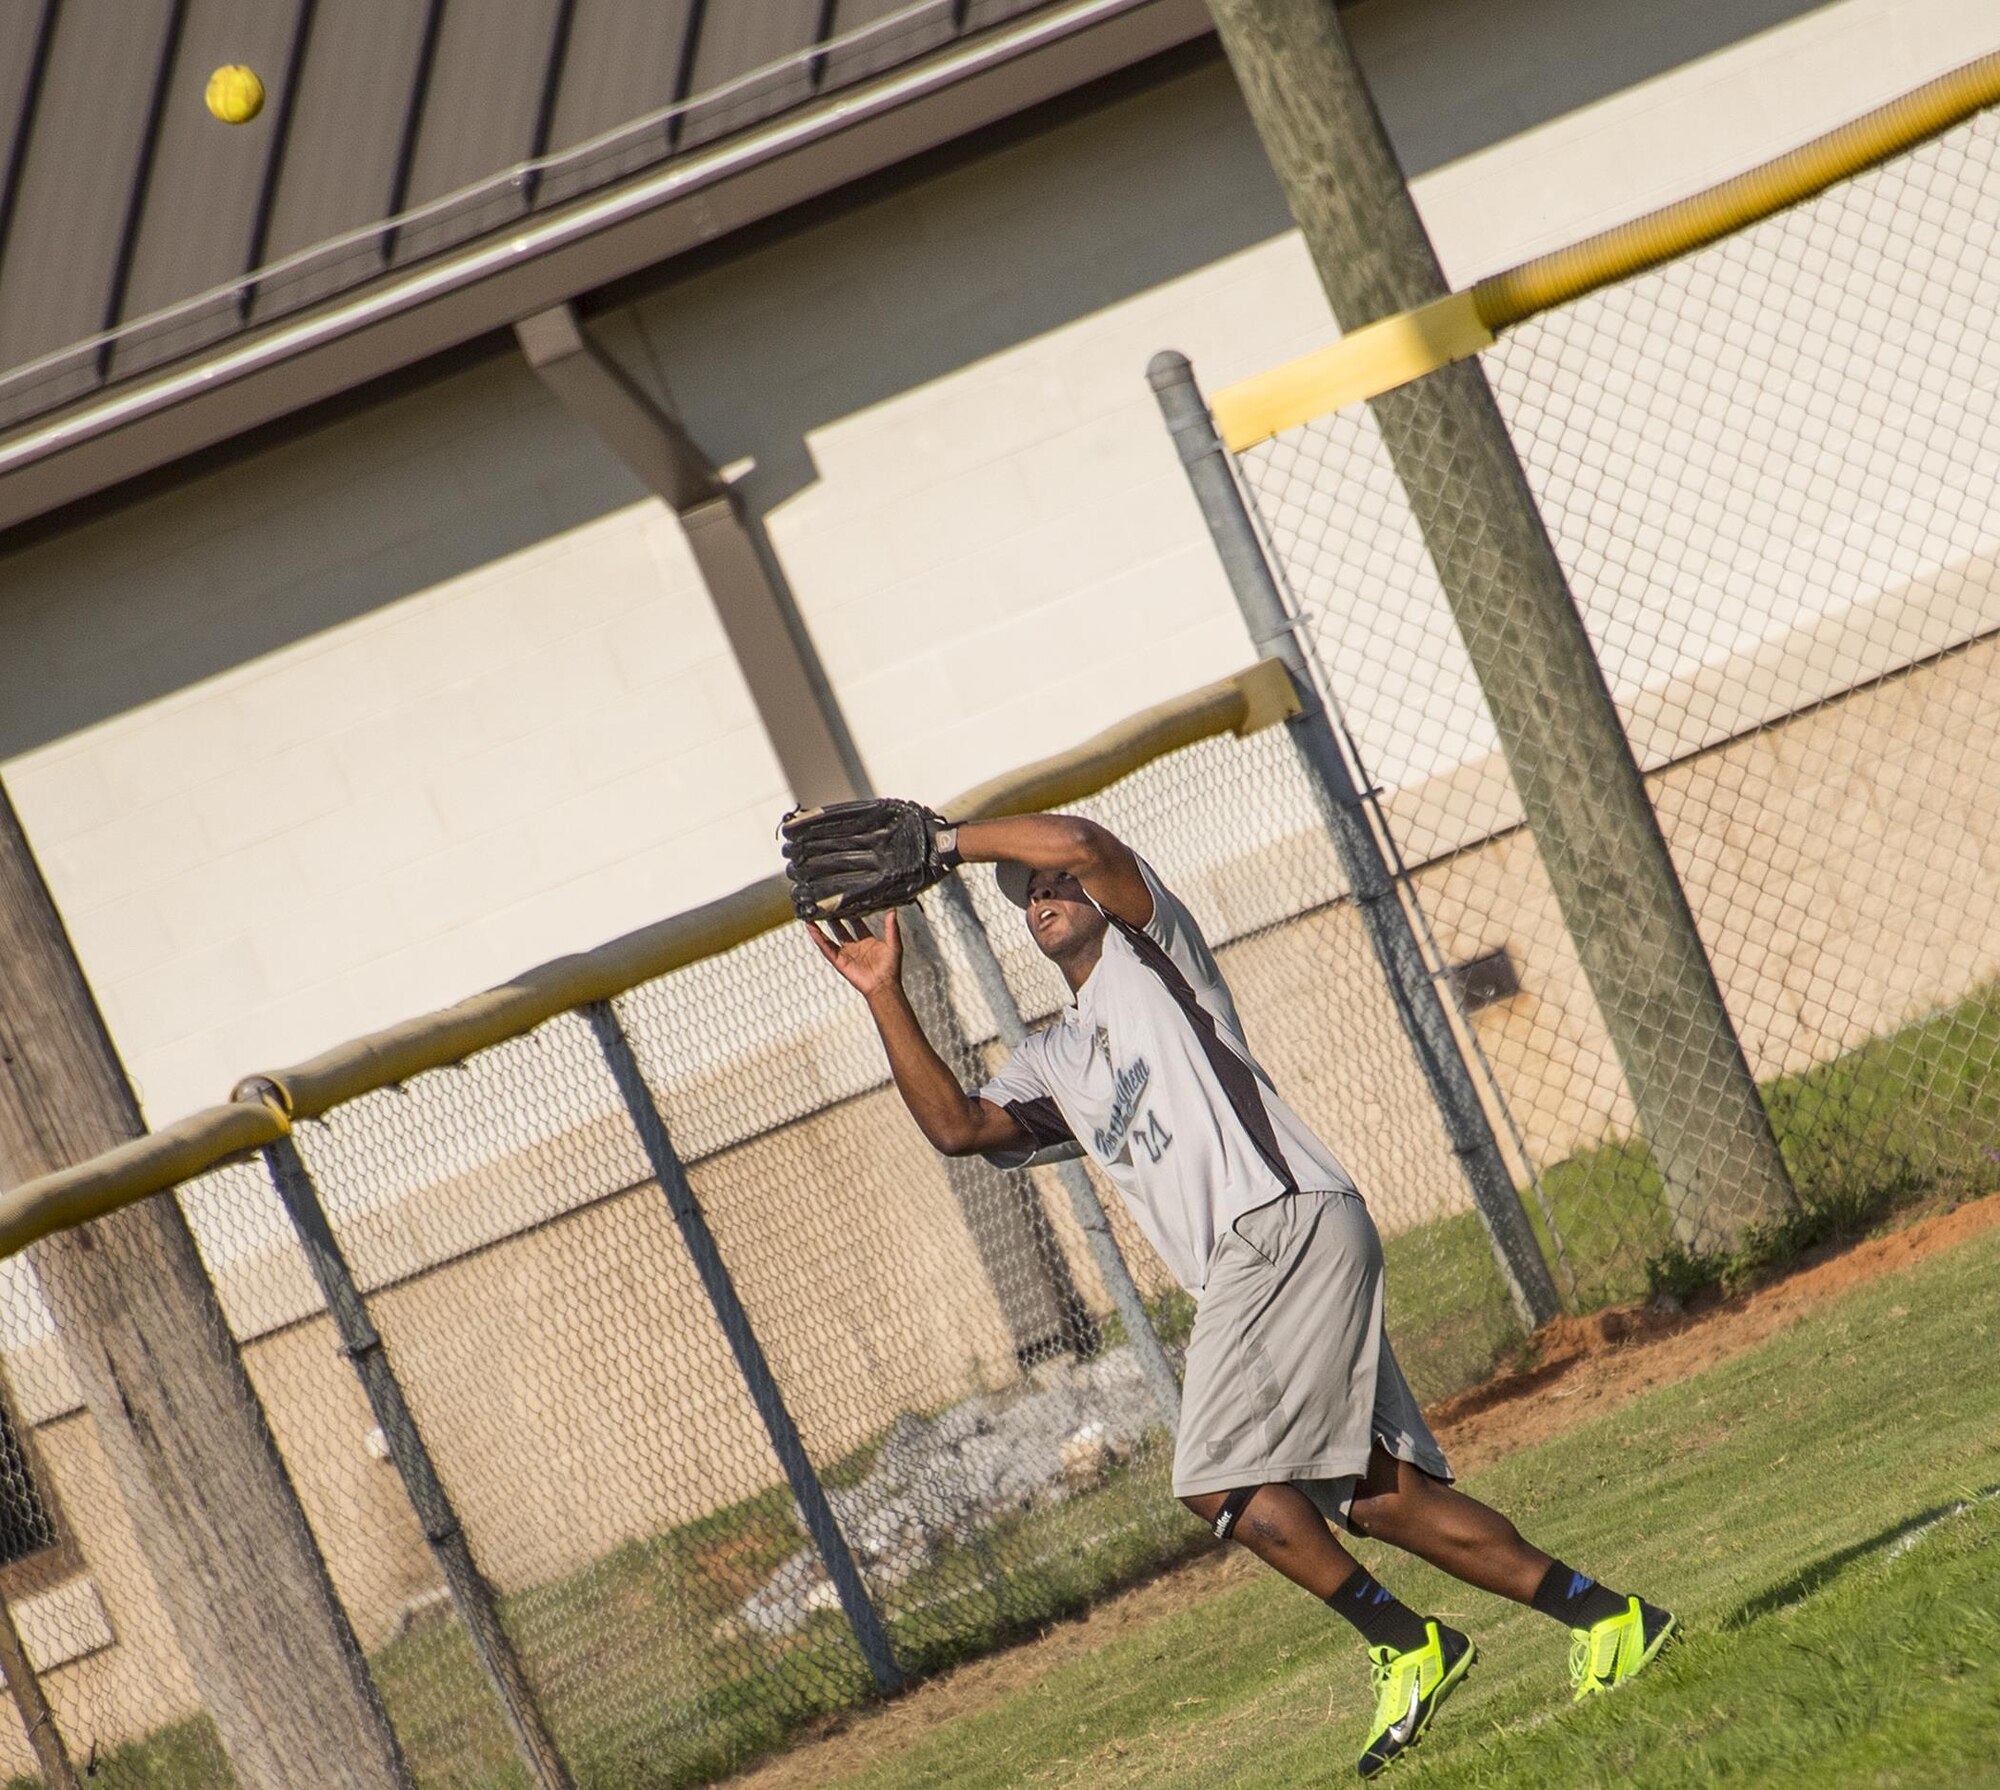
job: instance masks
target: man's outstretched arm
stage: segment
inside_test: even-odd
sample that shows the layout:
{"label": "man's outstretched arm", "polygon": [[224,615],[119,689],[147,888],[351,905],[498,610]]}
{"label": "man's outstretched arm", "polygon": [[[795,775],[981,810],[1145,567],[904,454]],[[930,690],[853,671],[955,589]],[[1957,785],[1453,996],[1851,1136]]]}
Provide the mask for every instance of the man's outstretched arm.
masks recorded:
{"label": "man's outstretched arm", "polygon": [[1032,1147],[1032,1140],[1018,1121],[998,1106],[965,1092],[925,1035],[901,981],[902,951],[897,913],[892,909],[885,915],[883,936],[877,939],[861,920],[838,920],[806,925],[822,955],[865,998],[881,1036],[898,1091],[925,1138],[944,1155],[959,1156]]}
{"label": "man's outstretched arm", "polygon": [[1135,854],[1107,828],[1081,817],[1057,814],[1036,814],[998,820],[964,823],[957,828],[956,848],[961,860],[985,862],[1011,858],[1042,870],[1070,873],[1105,911],[1134,926],[1145,927],[1153,918],[1153,900]]}

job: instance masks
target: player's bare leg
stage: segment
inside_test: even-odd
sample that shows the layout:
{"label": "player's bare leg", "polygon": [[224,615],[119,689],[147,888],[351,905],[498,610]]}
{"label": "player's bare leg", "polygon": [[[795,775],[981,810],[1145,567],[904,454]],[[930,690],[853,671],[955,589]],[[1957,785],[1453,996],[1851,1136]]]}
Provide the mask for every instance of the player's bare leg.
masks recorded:
{"label": "player's bare leg", "polygon": [[1419,1557],[1466,1583],[1522,1603],[1531,1603],[1551,1565],[1552,1557],[1530,1545],[1504,1515],[1409,1463],[1393,1457],[1378,1443],[1374,1449],[1369,1469],[1355,1489],[1348,1519],[1356,1533],[1383,1541]]}
{"label": "player's bare leg", "polygon": [[1342,1547],[1316,1505],[1294,1485],[1275,1483],[1236,1493],[1194,1494],[1182,1502],[1213,1525],[1221,1516],[1234,1518],[1227,1532],[1288,1578],[1319,1597],[1355,1627],[1367,1643],[1376,1696],[1374,1720],[1357,1769],[1363,1777],[1373,1776],[1420,1739],[1440,1706],[1474,1663],[1475,1649],[1467,1636],[1402,1604]]}
{"label": "player's bare leg", "polygon": [[[1572,1681],[1579,1698],[1622,1682],[1650,1661],[1675,1632],[1673,1617],[1642,1600],[1614,1593],[1529,1544],[1507,1517],[1376,1444],[1366,1473],[1355,1485],[1347,1516],[1354,1532],[1395,1546],[1476,1587],[1534,1608],[1572,1628]],[[1236,1498],[1232,1535],[1263,1561],[1346,1617],[1367,1640],[1379,1691],[1374,1727],[1358,1768],[1371,1776],[1419,1738],[1436,1709],[1476,1657],[1467,1637],[1399,1603],[1341,1544],[1315,1504],[1292,1484],[1269,1484]],[[1230,1493],[1216,1492],[1183,1498],[1188,1509],[1212,1524],[1233,1501]]]}
{"label": "player's bare leg", "polygon": [[1350,1522],[1357,1533],[1375,1537],[1422,1558],[1463,1581],[1528,1605],[1572,1630],[1572,1683],[1578,1699],[1624,1682],[1652,1660],[1677,1631],[1672,1614],[1633,1596],[1613,1591],[1527,1543],[1506,1517],[1410,1464],[1393,1458],[1378,1445],[1350,1506]]}
{"label": "player's bare leg", "polygon": [[[1523,1603],[1531,1602],[1552,1562],[1550,1556],[1527,1543],[1507,1517],[1391,1454],[1377,1444],[1367,1473],[1356,1486],[1349,1518],[1356,1533],[1394,1545],[1477,1587]],[[1359,1567],[1310,1499],[1293,1485],[1274,1484],[1261,1487],[1239,1517],[1231,1536],[1286,1577],[1321,1599],[1331,1598]],[[1182,1502],[1211,1524],[1224,1505],[1226,1493],[1192,1495]]]}
{"label": "player's bare leg", "polygon": [[[1331,1598],[1359,1567],[1353,1556],[1340,1544],[1314,1504],[1293,1485],[1279,1483],[1262,1486],[1238,1519],[1230,1537],[1242,1543],[1258,1558],[1319,1598]],[[1223,1507],[1227,1494],[1219,1492],[1192,1495],[1181,1501],[1202,1520],[1212,1524]]]}

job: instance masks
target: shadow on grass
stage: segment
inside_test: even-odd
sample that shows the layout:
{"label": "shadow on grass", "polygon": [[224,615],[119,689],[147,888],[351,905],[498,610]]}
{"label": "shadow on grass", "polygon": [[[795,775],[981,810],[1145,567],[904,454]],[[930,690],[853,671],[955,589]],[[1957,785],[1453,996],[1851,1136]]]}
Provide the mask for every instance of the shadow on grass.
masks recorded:
{"label": "shadow on grass", "polygon": [[1855,1566],[1875,1556],[1900,1552],[1898,1544],[1912,1541],[1922,1532],[1999,1494],[2000,1485],[1984,1487],[1970,1496],[1935,1505],[1902,1519],[1866,1539],[1822,1557],[1740,1605],[1717,1625],[1725,1632],[1734,1631],[1806,1601]]}

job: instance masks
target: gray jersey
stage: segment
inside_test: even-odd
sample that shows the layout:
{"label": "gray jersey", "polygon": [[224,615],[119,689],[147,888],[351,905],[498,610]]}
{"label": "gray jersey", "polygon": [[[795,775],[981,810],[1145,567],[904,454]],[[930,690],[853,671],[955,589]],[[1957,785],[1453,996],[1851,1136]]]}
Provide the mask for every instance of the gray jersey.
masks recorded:
{"label": "gray jersey", "polygon": [[1112,918],[1098,964],[1059,1019],[1018,1048],[979,1095],[1012,1114],[1034,1140],[1032,1149],[991,1154],[996,1166],[1015,1167],[1078,1143],[1102,1167],[1167,1265],[1191,1291],[1204,1286],[1215,1245],[1240,1216],[1291,1190],[1351,1191],[1354,1183],[1337,1159],[1278,1095],[1248,1049],[1230,992],[1194,919],[1141,860],[1154,914],[1143,930]]}

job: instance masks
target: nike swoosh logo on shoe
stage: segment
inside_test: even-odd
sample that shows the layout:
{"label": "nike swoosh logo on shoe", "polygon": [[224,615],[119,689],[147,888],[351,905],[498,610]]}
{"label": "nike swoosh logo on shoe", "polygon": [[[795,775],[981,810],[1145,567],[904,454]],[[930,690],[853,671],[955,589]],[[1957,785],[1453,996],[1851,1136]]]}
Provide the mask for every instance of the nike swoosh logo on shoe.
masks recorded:
{"label": "nike swoosh logo on shoe", "polygon": [[1398,1747],[1406,1746],[1414,1736],[1422,1703],[1421,1683],[1413,1685],[1408,1711],[1386,1730],[1386,1737]]}

